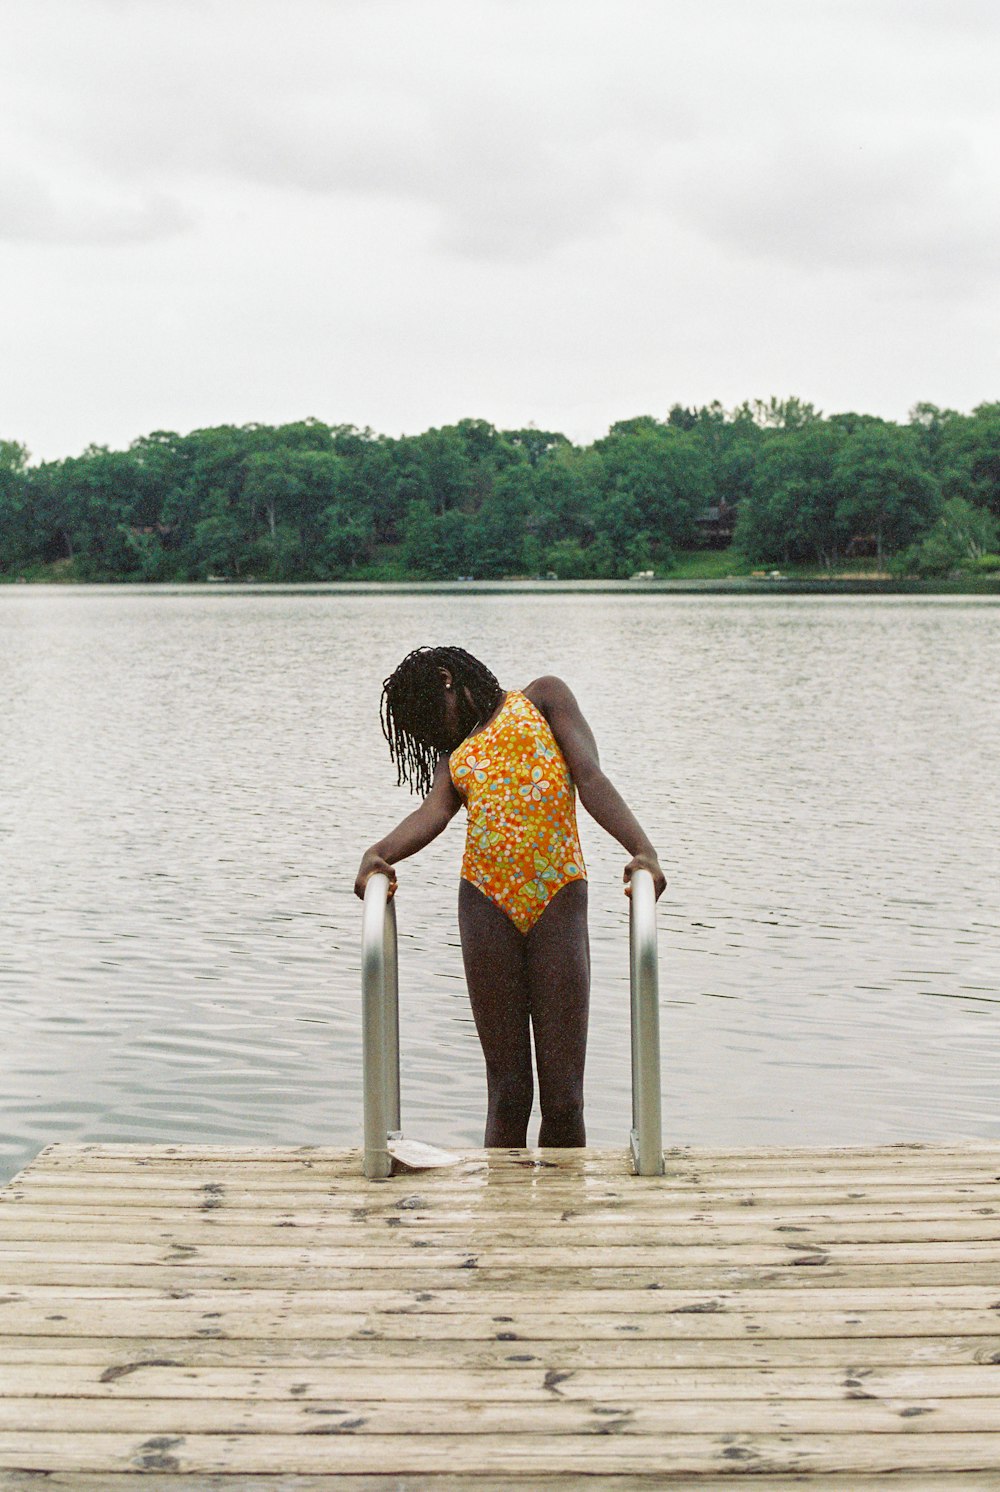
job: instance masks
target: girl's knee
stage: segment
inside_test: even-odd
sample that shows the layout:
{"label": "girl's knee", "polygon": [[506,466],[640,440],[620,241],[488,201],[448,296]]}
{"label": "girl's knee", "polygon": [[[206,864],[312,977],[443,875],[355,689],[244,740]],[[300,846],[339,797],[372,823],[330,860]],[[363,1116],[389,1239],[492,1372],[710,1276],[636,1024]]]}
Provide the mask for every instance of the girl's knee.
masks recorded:
{"label": "girl's knee", "polygon": [[521,1147],[527,1145],[527,1131],[533,1099],[533,1087],[530,1074],[527,1079],[519,1075],[504,1074],[497,1076],[490,1074],[488,1082],[489,1096],[486,1130],[484,1143],[488,1147]]}
{"label": "girl's knee", "polygon": [[488,1073],[489,1100],[491,1112],[507,1121],[527,1123],[534,1097],[532,1074],[503,1072],[499,1074]]}
{"label": "girl's knee", "polygon": [[541,1103],[542,1116],[560,1124],[570,1124],[582,1118],[583,1112],[583,1094],[580,1092],[568,1095],[561,1095],[547,1098],[543,1097]]}
{"label": "girl's knee", "polygon": [[579,1094],[561,1095],[542,1101],[542,1119],[539,1137],[539,1144],[558,1147],[570,1147],[583,1146],[586,1141],[582,1090]]}

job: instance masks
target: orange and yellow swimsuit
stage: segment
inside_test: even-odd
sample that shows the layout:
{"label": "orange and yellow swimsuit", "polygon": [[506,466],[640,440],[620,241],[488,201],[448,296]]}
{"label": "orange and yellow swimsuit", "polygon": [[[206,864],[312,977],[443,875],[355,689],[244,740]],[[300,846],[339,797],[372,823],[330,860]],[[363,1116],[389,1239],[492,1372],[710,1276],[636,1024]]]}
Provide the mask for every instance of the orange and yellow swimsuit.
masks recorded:
{"label": "orange and yellow swimsuit", "polygon": [[524,935],[535,924],[554,895],[570,881],[587,878],[576,823],[575,790],[569,770],[546,718],[521,691],[509,691],[497,715],[487,726],[462,742],[450,756],[450,776],[468,811],[467,837],[461,875],[493,901]]}

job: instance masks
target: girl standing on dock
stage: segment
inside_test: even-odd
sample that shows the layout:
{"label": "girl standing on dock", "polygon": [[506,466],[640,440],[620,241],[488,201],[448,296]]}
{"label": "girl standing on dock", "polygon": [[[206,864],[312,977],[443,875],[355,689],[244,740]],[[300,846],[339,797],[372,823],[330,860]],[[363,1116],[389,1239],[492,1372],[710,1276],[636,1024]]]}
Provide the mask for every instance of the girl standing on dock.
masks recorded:
{"label": "girl standing on dock", "polygon": [[504,690],[486,666],[460,647],[421,647],[408,654],[383,685],[380,720],[399,779],[424,796],[421,805],[364,854],[354,888],[361,898],[370,875],[384,873],[396,891],[395,864],[430,844],[464,805],[469,818],[459,891],[459,930],[470,1000],[485,1059],[488,1085],[486,1147],[524,1147],[533,1097],[531,1041],[533,1033],[541,1110],[540,1146],[584,1146],[583,1088],[590,982],[586,875],[576,825],[575,796],[632,857],[624,869],[626,895],[635,869],[650,870],[658,898],[666,884],[654,848],[620,794],[601,769],[596,741],[569,687],[556,676],[541,676],[521,690]]}

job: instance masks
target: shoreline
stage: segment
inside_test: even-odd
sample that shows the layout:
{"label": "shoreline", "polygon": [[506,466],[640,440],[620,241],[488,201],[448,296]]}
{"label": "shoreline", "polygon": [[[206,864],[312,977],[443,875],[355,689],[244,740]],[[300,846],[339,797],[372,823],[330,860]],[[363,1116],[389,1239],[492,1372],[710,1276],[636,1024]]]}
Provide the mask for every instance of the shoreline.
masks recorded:
{"label": "shoreline", "polygon": [[17,592],[24,588],[84,592],[125,592],[139,594],[401,594],[605,594],[785,596],[790,595],[860,596],[921,595],[964,596],[1000,599],[1000,575],[947,580],[840,578],[761,577],[550,580],[524,577],[495,580],[390,581],[368,580],[293,581],[221,580],[158,582],[117,580],[92,582],[42,578],[0,577],[0,588]]}

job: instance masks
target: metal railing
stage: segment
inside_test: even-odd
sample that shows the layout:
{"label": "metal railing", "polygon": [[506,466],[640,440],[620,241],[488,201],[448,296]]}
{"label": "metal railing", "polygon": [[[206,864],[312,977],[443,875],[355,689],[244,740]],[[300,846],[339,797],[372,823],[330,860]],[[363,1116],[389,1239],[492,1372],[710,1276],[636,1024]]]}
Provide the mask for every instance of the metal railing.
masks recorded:
{"label": "metal railing", "polygon": [[641,869],[634,872],[630,881],[630,979],[631,1001],[632,1103],[631,1147],[636,1173],[643,1176],[663,1175],[658,969],[655,886],[651,872]]}
{"label": "metal railing", "polygon": [[388,896],[389,878],[381,873],[370,876],[365,888],[362,922],[364,1161],[364,1175],[371,1179],[382,1179],[391,1175],[392,1161],[387,1142],[400,1134],[400,1097],[397,930],[394,904]]}
{"label": "metal railing", "polygon": [[[362,923],[363,1065],[364,1116],[364,1175],[371,1179],[387,1178],[393,1169],[389,1141],[401,1138],[398,993],[398,960],[395,910],[385,874],[373,874],[366,883]],[[663,1175],[659,1019],[655,889],[651,873],[641,869],[632,875],[630,904],[630,946],[632,1097],[631,1149],[637,1175]]]}

